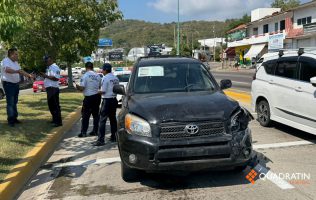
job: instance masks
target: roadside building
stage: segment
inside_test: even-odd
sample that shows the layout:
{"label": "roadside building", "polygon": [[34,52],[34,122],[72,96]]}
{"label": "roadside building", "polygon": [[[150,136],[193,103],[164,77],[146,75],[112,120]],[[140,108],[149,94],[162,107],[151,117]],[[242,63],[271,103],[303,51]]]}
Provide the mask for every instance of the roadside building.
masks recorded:
{"label": "roadside building", "polygon": [[306,3],[290,10],[281,12],[281,9],[275,8],[260,8],[256,9],[251,12],[251,22],[239,26],[227,32],[228,40],[228,48],[226,51],[234,49],[236,54],[241,64],[249,64],[259,57],[260,57],[265,53],[273,51],[277,51],[280,49],[287,49],[305,47],[316,47],[316,1],[311,1],[313,2]]}

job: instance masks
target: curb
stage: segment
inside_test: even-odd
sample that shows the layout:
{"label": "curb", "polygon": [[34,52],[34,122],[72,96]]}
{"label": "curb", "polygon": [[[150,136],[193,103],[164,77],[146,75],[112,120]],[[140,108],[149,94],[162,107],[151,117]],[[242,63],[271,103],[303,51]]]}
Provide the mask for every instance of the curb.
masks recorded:
{"label": "curb", "polygon": [[249,94],[245,92],[243,93],[236,92],[229,90],[224,91],[225,94],[230,97],[237,101],[239,101],[243,103],[250,104],[251,104],[251,95],[249,95]]}
{"label": "curb", "polygon": [[38,169],[42,163],[46,161],[48,156],[51,154],[56,146],[63,137],[66,132],[71,129],[74,124],[80,119],[81,115],[81,109],[79,106],[76,111],[69,114],[64,120],[64,125],[58,128],[54,128],[47,136],[45,140],[36,144],[34,148],[28,152],[24,158],[17,164],[13,168],[0,185],[0,199],[5,200],[15,199],[20,193],[23,188]]}

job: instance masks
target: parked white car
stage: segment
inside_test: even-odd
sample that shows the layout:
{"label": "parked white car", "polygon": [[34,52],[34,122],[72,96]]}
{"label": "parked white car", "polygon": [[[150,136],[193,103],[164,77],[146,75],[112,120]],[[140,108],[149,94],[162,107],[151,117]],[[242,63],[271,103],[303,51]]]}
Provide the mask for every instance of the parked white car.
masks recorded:
{"label": "parked white car", "polygon": [[263,62],[257,71],[255,79],[252,83],[252,108],[257,112],[259,123],[263,126],[270,126],[272,121],[275,121],[309,133],[316,134],[316,51],[302,52],[296,52],[290,51],[288,52],[284,52],[284,55],[276,55],[273,57],[269,57],[269,60]]}
{"label": "parked white car", "polygon": [[[124,85],[125,90],[127,88],[127,84],[128,84],[131,73],[131,71],[115,71],[114,74],[119,79],[119,83],[120,85]],[[117,95],[118,104],[122,104],[122,95],[117,94],[119,95]]]}

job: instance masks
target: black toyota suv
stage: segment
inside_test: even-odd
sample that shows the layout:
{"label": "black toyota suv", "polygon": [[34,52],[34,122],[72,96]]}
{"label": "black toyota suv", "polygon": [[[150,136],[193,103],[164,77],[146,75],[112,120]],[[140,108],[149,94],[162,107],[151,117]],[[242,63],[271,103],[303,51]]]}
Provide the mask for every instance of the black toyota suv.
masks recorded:
{"label": "black toyota suv", "polygon": [[213,168],[232,168],[238,170],[242,170],[246,167],[252,156],[252,138],[248,124],[252,117],[250,113],[235,101],[225,95],[222,90],[231,87],[231,80],[222,80],[219,87],[212,75],[200,61],[190,58],[177,57],[153,58],[148,58],[139,59],[135,66],[126,89],[121,85],[115,85],[113,91],[124,96],[121,110],[118,116],[118,129],[117,138],[121,161],[122,178],[126,181],[133,180],[140,170],[149,172],[178,171],[192,171]]}

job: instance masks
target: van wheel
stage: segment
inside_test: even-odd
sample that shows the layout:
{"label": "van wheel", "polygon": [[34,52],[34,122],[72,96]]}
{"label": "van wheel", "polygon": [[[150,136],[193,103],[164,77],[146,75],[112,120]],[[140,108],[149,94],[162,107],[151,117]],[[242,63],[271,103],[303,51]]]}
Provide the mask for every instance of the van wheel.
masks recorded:
{"label": "van wheel", "polygon": [[0,92],[0,100],[4,98],[4,93],[1,89]]}
{"label": "van wheel", "polygon": [[265,127],[269,127],[271,125],[271,121],[270,116],[271,116],[270,112],[270,108],[268,102],[265,100],[263,100],[258,103],[257,108],[258,120],[261,126]]}
{"label": "van wheel", "polygon": [[121,164],[121,175],[122,179],[126,182],[131,182],[136,180],[138,176],[139,172],[138,170],[134,169],[131,168],[126,165],[122,159]]}

